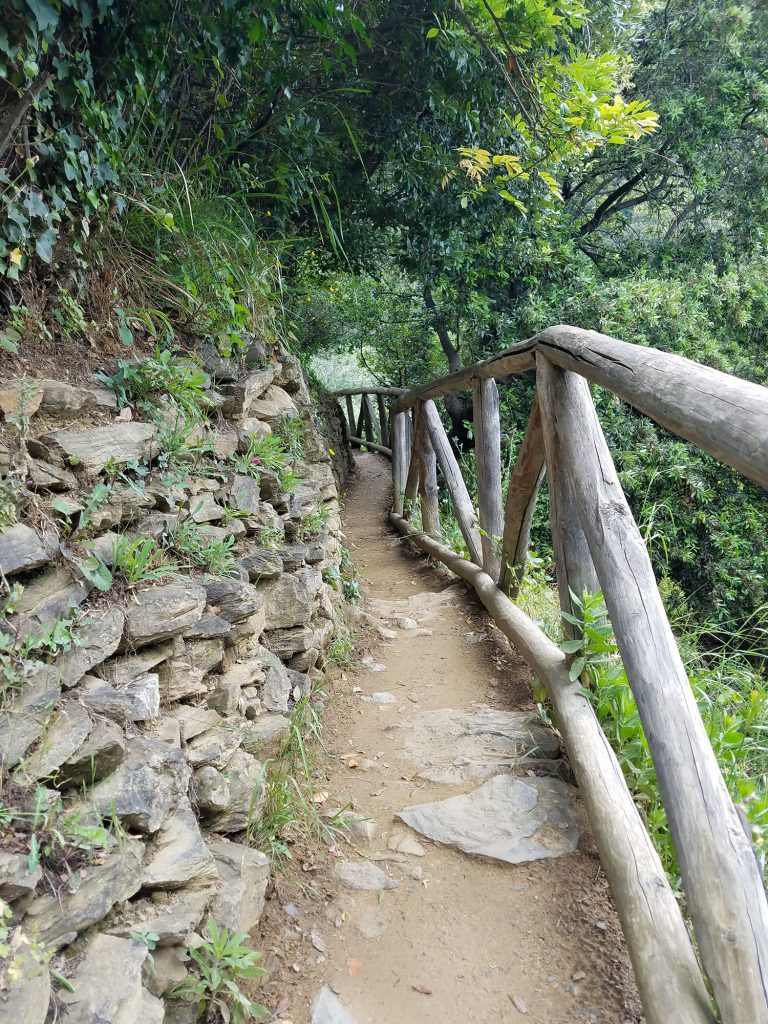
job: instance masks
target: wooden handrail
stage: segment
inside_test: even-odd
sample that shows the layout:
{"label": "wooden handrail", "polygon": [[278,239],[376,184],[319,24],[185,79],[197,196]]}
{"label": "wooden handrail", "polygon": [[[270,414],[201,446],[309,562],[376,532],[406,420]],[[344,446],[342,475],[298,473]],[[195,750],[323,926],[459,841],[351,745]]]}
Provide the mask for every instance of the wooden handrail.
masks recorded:
{"label": "wooden handrail", "polygon": [[[607,388],[634,407],[761,484],[768,487],[768,390],[679,357],[572,327],[557,326],[471,367],[410,391],[378,398],[380,412],[390,396],[392,449],[377,446],[393,458],[393,526],[472,585],[498,624],[545,685],[587,808],[603,864],[616,901],[649,1024],[714,1021],[702,974],[675,899],[590,703],[569,683],[565,657],[508,598],[517,596],[525,565],[531,516],[546,463],[549,484],[552,538],[562,610],[575,613],[570,594],[602,589],[654,763],[675,846],[696,940],[723,1024],[768,1024],[768,902],[759,866],[718,767],[669,626],[645,545],[632,517],[599,424],[587,380]],[[498,401],[494,379],[535,369],[537,391],[502,513]],[[480,534],[469,494],[433,400],[464,389],[473,391]],[[471,557],[468,561],[438,542],[435,454]],[[421,494],[422,530],[416,530],[406,519],[417,492]],[[361,390],[361,418],[370,398]]]}

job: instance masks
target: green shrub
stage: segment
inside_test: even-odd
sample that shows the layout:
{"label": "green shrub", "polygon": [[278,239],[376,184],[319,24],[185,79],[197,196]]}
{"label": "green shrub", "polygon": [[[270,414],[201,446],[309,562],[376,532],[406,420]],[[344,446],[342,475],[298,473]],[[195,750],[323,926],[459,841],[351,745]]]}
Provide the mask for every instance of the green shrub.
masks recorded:
{"label": "green shrub", "polygon": [[158,345],[154,356],[145,358],[137,363],[119,360],[117,372],[113,375],[99,374],[98,378],[116,394],[119,410],[136,404],[151,420],[159,407],[169,403],[194,422],[199,422],[203,417],[204,411],[212,407],[212,400],[205,392],[207,377],[194,360],[189,357],[177,357],[168,349],[163,349]]}

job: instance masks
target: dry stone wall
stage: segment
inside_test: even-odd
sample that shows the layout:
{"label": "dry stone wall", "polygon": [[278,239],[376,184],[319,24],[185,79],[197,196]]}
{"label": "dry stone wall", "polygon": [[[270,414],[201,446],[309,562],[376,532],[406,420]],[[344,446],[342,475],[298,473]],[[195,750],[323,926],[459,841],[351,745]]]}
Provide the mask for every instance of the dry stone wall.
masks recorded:
{"label": "dry stone wall", "polygon": [[[269,876],[269,860],[246,840],[264,805],[265,761],[278,750],[293,708],[319,680],[334,628],[340,548],[339,490],[346,468],[342,428],[313,404],[296,360],[282,352],[257,369],[243,370],[208,353],[209,393],[216,411],[198,432],[213,450],[192,476],[169,481],[159,468],[158,425],[118,414],[113,392],[98,384],[37,380],[0,384],[0,467],[6,500],[11,493],[17,520],[0,531],[0,562],[4,587],[24,586],[0,627],[0,651],[7,650],[0,717],[1,788],[0,897],[8,906],[13,983],[0,997],[0,1022],[44,1024],[50,1003],[49,957],[64,953],[75,991],[55,995],[67,1022],[157,1022],[187,1019],[164,998],[185,973],[173,949],[198,942],[210,913],[222,925],[247,933],[259,920]],[[234,570],[224,577],[193,569],[159,581],[99,589],[93,565],[113,565],[118,538],[163,538],[188,516],[211,538],[234,538]],[[232,461],[251,441],[276,429],[285,418],[302,418],[304,455],[292,458],[293,489],[281,489],[281,475],[266,469],[240,473]],[[74,610],[73,641],[35,645],[67,621]],[[92,502],[95,484],[110,479],[106,501]],[[156,934],[153,957],[135,936]],[[47,854],[30,856],[32,842],[49,844]]]}

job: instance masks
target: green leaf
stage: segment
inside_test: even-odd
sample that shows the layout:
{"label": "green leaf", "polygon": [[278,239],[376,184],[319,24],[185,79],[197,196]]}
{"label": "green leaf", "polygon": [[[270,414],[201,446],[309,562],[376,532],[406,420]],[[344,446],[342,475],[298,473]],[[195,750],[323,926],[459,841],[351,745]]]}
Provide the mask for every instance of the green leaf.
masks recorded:
{"label": "green leaf", "polygon": [[42,32],[57,25],[59,20],[59,15],[52,5],[45,0],[26,0],[27,5],[34,15],[38,25],[39,30]]}
{"label": "green leaf", "polygon": [[50,263],[52,259],[53,249],[57,239],[57,231],[53,228],[49,228],[35,240],[35,247],[38,257],[46,263]]}
{"label": "green leaf", "polygon": [[586,660],[583,656],[575,659],[570,667],[569,674],[570,681],[575,681],[582,673],[586,665]]}
{"label": "green leaf", "polygon": [[436,27],[431,27],[426,34],[426,39],[431,39],[437,37],[439,34],[439,29]]}

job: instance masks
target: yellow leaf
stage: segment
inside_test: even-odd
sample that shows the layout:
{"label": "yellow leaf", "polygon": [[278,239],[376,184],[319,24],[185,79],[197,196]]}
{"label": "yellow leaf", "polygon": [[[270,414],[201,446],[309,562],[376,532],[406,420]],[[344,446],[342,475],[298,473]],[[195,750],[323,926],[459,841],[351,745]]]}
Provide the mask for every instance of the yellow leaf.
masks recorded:
{"label": "yellow leaf", "polygon": [[22,260],[22,253],[21,249],[17,247],[12,250],[9,255],[9,259],[10,263],[16,265],[20,265]]}

